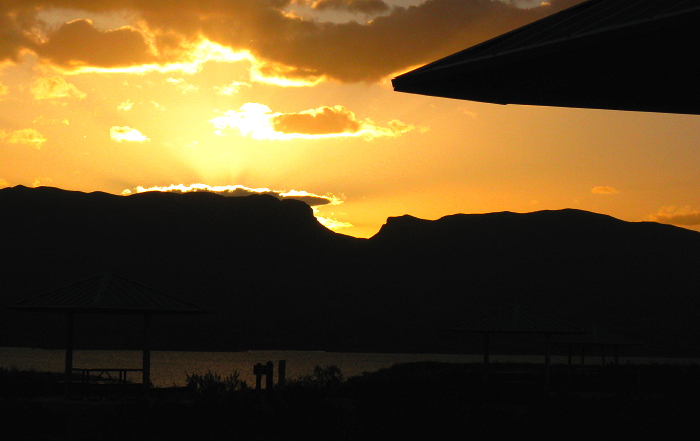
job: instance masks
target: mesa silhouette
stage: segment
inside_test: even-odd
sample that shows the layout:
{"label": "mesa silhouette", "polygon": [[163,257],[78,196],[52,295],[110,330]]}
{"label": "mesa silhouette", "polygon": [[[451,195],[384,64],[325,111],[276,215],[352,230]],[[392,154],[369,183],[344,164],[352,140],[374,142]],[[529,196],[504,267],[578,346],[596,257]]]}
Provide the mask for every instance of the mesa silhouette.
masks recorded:
{"label": "mesa silhouette", "polygon": [[[444,329],[494,309],[515,302],[575,324],[592,324],[646,343],[642,352],[651,355],[698,355],[700,332],[695,322],[700,303],[697,293],[700,277],[700,233],[654,222],[626,222],[603,215],[572,209],[529,213],[454,214],[431,222],[408,216],[392,217],[372,239],[361,239],[335,233],[320,225],[306,203],[269,196],[226,197],[204,192],[181,194],[156,192],[122,196],[19,186],[0,190],[0,209],[3,213],[0,303],[4,305],[109,271],[215,311],[199,317],[156,317],[153,344],[160,349],[205,350],[282,349],[445,352],[470,350],[468,337],[447,333]],[[24,313],[1,308],[0,313],[0,346],[63,347],[65,317],[49,313]],[[76,346],[86,348],[138,348],[141,322],[139,317],[79,316],[76,325]]]}

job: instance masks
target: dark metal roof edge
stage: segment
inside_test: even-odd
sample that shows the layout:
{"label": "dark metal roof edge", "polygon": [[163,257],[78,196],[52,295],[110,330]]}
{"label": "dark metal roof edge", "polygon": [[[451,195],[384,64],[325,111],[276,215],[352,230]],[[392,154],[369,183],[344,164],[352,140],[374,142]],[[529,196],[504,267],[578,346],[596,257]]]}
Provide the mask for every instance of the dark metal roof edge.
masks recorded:
{"label": "dark metal roof edge", "polygon": [[135,315],[141,314],[158,315],[194,315],[212,313],[213,311],[202,308],[197,310],[187,309],[171,309],[167,310],[161,309],[142,309],[138,308],[114,307],[109,308],[99,307],[75,307],[65,308],[61,307],[41,306],[37,307],[29,306],[5,306],[9,309],[32,312],[52,312],[75,313],[89,313],[115,315],[126,315],[130,314]]}
{"label": "dark metal roof edge", "polygon": [[[591,37],[638,26],[652,22],[657,22],[692,12],[700,12],[700,5],[690,6],[685,9],[656,15],[649,18],[641,19],[573,34],[566,37],[546,41],[513,49],[487,54],[464,60],[458,59],[467,52],[477,52],[490,46],[495,46],[535,27],[564,15],[572,15],[582,13],[577,9],[587,9],[594,6],[595,0],[590,0],[555,13],[513,30],[427,64],[423,66],[395,77],[392,81],[395,91],[402,91],[400,82],[412,83],[413,77],[420,78],[423,74],[436,73],[442,70],[459,66],[471,64],[519,53],[523,53],[547,47],[554,47],[559,44],[586,39]],[[454,62],[445,64],[450,58],[456,58]]]}
{"label": "dark metal roof edge", "polygon": [[540,19],[507,32],[452,54],[400,75],[392,79],[392,84],[395,79],[409,77],[423,73],[427,71],[437,70],[443,66],[438,67],[434,66],[451,58],[456,58],[468,51],[472,51],[497,44],[529,29],[533,27],[541,25],[545,21],[552,19],[561,15],[575,13],[575,9],[589,8],[597,0],[588,0]]}
{"label": "dark metal roof edge", "polygon": [[10,309],[22,308],[26,308],[22,304],[31,302],[37,299],[48,296],[59,291],[75,286],[85,283],[94,279],[98,279],[102,277],[102,275],[97,275],[95,276],[88,277],[79,281],[64,285],[51,291],[35,295],[31,297],[26,298],[9,305],[4,306]]}
{"label": "dark metal roof edge", "polygon": [[[212,313],[213,311],[187,301],[134,281],[111,273],[110,271],[102,274],[89,277],[73,283],[68,284],[48,292],[36,295],[5,306],[5,308],[14,310],[54,312],[69,312],[102,313],[112,314],[145,313],[162,315],[173,314],[199,314]],[[129,308],[119,307],[103,308],[98,306],[97,298],[105,291],[109,282],[114,279],[119,279],[125,282],[136,286],[142,289],[156,293],[170,300],[186,305],[189,309],[183,309],[177,308],[169,309]],[[101,279],[98,295],[92,306],[86,307],[36,306],[32,305],[36,300],[50,296],[55,293],[68,289],[82,285],[95,280],[96,279]]]}
{"label": "dark metal roof edge", "polygon": [[137,286],[143,289],[154,292],[168,299],[185,304],[192,308],[196,310],[200,310],[208,312],[212,312],[200,306],[172,295],[163,292],[157,289],[152,288],[135,281],[116,275],[112,276],[119,279]]}
{"label": "dark metal roof edge", "polygon": [[[445,330],[455,332],[490,333],[506,333],[529,334],[583,334],[590,332],[580,327],[531,309],[517,305],[513,305],[494,311],[461,323]],[[493,317],[508,311],[514,308],[527,311],[529,313],[546,318],[570,329],[568,330],[516,330],[490,329],[486,328],[482,330],[476,329],[459,329],[459,326],[483,319]]]}

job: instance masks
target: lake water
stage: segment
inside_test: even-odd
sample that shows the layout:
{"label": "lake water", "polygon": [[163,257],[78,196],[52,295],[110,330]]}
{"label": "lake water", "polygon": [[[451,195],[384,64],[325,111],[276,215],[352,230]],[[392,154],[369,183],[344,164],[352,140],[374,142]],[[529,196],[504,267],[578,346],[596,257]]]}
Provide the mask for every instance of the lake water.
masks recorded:
{"label": "lake water", "polygon": [[[315,366],[337,365],[346,377],[360,375],[364,372],[371,372],[400,363],[422,361],[433,361],[462,363],[482,361],[482,355],[446,354],[409,354],[353,353],[303,351],[265,351],[219,352],[153,351],[151,355],[151,379],[155,386],[164,387],[185,384],[187,373],[203,374],[209,371],[227,375],[236,371],[250,386],[254,385],[253,365],[273,361],[276,371],[278,360],[286,360],[288,378],[310,374]],[[40,371],[63,372],[65,351],[61,350],[26,348],[0,348],[0,367]],[[141,368],[141,351],[89,350],[75,350],[74,355],[74,367],[107,368]],[[696,359],[635,358],[631,359],[621,358],[619,362],[673,364],[699,363]],[[490,355],[492,362],[526,362],[543,363],[543,356],[526,356]],[[552,356],[551,363],[567,363],[566,356]],[[585,360],[587,364],[600,364],[600,358],[591,357]]]}

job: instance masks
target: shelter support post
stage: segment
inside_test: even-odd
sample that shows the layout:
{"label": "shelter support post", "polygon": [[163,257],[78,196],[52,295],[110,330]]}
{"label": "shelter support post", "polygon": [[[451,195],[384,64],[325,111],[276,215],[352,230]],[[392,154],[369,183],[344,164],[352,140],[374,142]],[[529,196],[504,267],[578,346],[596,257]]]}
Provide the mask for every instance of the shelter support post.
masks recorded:
{"label": "shelter support post", "polygon": [[74,314],[70,312],[66,314],[67,318],[67,338],[65,360],[65,382],[71,382],[73,363],[74,337]]}
{"label": "shelter support post", "polygon": [[286,360],[279,360],[278,365],[278,382],[279,386],[284,386],[286,382]]}
{"label": "shelter support post", "polygon": [[489,363],[490,341],[490,333],[486,332],[482,335],[484,335],[484,342],[483,375],[484,382],[488,381],[489,373]]}
{"label": "shelter support post", "polygon": [[571,390],[572,376],[572,362],[573,344],[569,343],[567,346],[568,351],[567,364],[567,389]]}
{"label": "shelter support post", "polygon": [[546,389],[549,389],[550,383],[550,355],[549,350],[551,335],[549,332],[544,335],[545,343],[544,341],[545,362],[544,385]]}
{"label": "shelter support post", "polygon": [[151,366],[150,351],[150,337],[152,317],[150,314],[145,314],[144,317],[143,350],[143,366],[142,364],[143,372],[143,377],[142,379],[143,383],[144,391],[147,392],[150,386],[150,370]]}

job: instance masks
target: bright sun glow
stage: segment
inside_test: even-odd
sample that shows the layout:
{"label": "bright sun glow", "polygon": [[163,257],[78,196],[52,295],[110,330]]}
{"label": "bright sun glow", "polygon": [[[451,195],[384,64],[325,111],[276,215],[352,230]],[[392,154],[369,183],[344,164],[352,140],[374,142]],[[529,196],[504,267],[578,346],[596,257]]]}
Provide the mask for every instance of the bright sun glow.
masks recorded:
{"label": "bright sun glow", "polygon": [[268,106],[257,103],[245,103],[237,110],[229,110],[210,120],[216,129],[215,134],[222,136],[226,134],[225,129],[236,129],[242,136],[257,139],[273,140],[335,138],[343,138],[354,137],[369,140],[382,137],[396,137],[417,128],[422,131],[426,129],[403,123],[397,120],[390,121],[387,126],[381,126],[368,119],[359,120],[354,113],[339,105],[331,107],[326,106],[294,113],[273,112]]}

